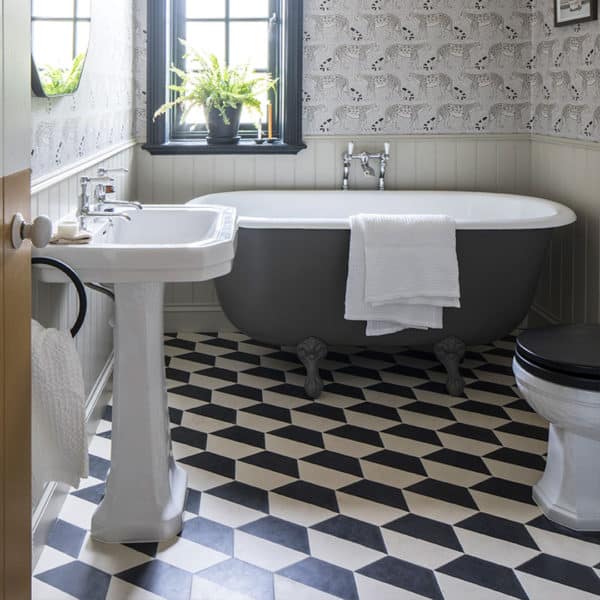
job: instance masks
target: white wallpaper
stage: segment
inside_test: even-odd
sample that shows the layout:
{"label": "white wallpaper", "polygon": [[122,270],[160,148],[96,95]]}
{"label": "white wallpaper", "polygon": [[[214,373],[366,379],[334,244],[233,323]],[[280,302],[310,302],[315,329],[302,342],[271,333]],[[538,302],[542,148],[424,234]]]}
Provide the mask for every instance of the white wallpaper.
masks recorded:
{"label": "white wallpaper", "polygon": [[32,175],[35,179],[83,158],[91,156],[108,147],[133,137],[134,88],[132,75],[134,46],[133,25],[133,0],[92,0],[92,22],[89,51],[79,89],[75,95],[54,99],[32,98]]}
{"label": "white wallpaper", "polygon": [[598,21],[557,28],[553,26],[554,18],[552,2],[545,0],[532,0],[531,13],[537,17],[532,28],[534,55],[530,68],[528,80],[531,89],[532,107],[532,128],[537,133],[596,141],[600,141],[600,25]]}

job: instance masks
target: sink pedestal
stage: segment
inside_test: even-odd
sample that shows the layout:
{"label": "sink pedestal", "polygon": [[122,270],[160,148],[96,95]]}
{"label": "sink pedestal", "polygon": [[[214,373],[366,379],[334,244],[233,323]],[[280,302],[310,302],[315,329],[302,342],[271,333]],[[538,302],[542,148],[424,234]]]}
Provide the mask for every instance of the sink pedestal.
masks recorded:
{"label": "sink pedestal", "polygon": [[161,541],[174,537],[181,530],[183,510],[187,486],[187,473],[175,463],[171,448],[163,352],[163,283],[115,283],[116,324],[114,332],[115,358],[113,394],[111,468],[108,477],[105,496],[92,518],[91,535],[99,541],[119,543]]}

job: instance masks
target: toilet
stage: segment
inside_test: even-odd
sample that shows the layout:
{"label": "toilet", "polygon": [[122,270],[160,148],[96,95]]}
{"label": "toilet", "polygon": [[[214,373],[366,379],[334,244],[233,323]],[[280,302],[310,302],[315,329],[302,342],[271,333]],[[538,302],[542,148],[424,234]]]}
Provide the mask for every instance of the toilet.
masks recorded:
{"label": "toilet", "polygon": [[550,423],[547,462],[543,477],[533,486],[533,498],[548,518],[560,524],[578,531],[600,531],[600,325],[567,325],[529,330],[518,336],[513,364],[513,370],[520,393],[533,409]]}

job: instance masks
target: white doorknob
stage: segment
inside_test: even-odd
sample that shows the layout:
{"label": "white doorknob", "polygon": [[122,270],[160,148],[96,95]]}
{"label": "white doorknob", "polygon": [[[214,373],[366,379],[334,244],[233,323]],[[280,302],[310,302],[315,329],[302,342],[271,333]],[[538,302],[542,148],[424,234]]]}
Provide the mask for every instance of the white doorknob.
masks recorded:
{"label": "white doorknob", "polygon": [[46,216],[39,216],[30,224],[26,222],[21,213],[16,213],[12,220],[11,231],[12,245],[16,250],[20,247],[24,239],[30,239],[35,247],[40,248],[45,247],[50,241],[52,234],[52,221]]}

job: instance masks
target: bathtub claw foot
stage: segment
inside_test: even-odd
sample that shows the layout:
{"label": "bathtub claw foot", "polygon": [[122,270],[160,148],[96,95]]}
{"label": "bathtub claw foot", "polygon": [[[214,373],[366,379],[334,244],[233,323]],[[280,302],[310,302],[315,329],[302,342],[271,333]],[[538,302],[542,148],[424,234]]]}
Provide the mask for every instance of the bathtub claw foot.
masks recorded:
{"label": "bathtub claw foot", "polygon": [[298,344],[297,349],[297,355],[305,367],[307,372],[304,388],[308,396],[313,399],[318,399],[323,389],[323,382],[320,376],[319,369],[319,362],[326,357],[328,352],[326,344],[318,338],[310,337]]}
{"label": "bathtub claw foot", "polygon": [[464,380],[460,372],[460,365],[465,353],[465,345],[463,341],[455,337],[448,337],[437,343],[434,347],[434,351],[437,358],[447,371],[447,381],[446,386],[448,393],[452,396],[462,396],[464,391]]}

